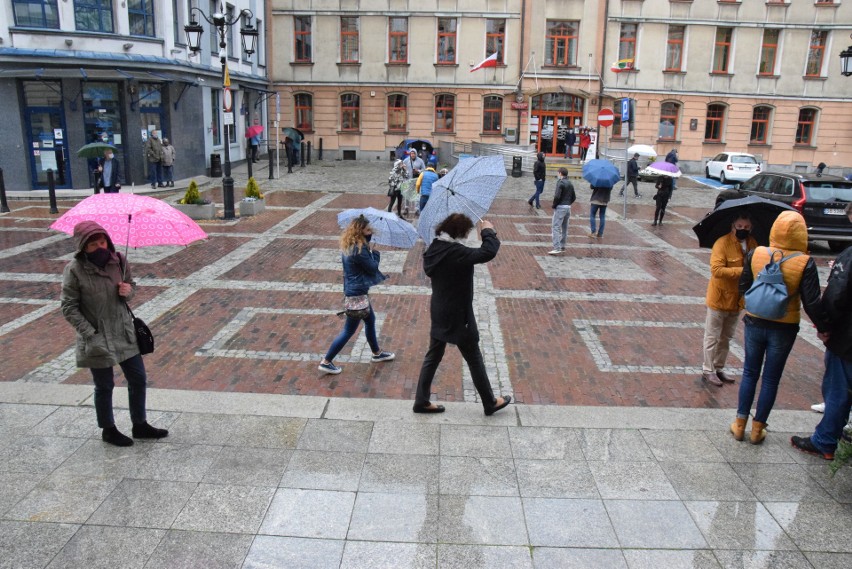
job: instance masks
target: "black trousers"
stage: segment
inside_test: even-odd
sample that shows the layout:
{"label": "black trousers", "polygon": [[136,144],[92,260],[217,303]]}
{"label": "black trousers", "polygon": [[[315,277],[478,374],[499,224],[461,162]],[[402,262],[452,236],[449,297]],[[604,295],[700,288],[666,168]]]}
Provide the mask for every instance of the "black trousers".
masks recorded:
{"label": "black trousers", "polygon": [[[484,364],[483,358],[477,341],[457,346],[467,364],[471,374],[474,385],[485,409],[493,408],[497,403],[491,387]],[[417,387],[415,406],[426,406],[430,405],[431,386],[438,367],[444,355],[447,343],[433,337],[423,361]]]}
{"label": "black trousers", "polygon": [[391,192],[389,204],[387,208],[388,213],[392,211],[394,203],[396,202],[398,216],[402,216],[401,210],[402,206],[403,199],[401,191],[398,190]]}

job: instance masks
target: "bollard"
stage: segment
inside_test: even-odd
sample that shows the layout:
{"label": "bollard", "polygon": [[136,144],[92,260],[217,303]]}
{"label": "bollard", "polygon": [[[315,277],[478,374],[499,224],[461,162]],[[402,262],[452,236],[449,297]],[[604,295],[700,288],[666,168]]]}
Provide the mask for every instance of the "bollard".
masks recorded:
{"label": "bollard", "polygon": [[248,178],[253,177],[253,163],[251,147],[250,145],[247,152],[247,172]]}
{"label": "bollard", "polygon": [[99,180],[100,174],[97,170],[94,173],[94,187],[93,194],[98,194],[100,193]]}
{"label": "bollard", "polygon": [[310,165],[311,163],[311,149],[312,145],[310,141],[308,141],[307,144],[307,164]]}
{"label": "bollard", "polygon": [[323,140],[321,137],[319,140],[318,158],[319,162],[323,160]]}
{"label": "bollard", "polygon": [[268,171],[269,169],[268,178],[270,180],[274,179],[274,174],[275,154],[277,154],[277,149],[273,149],[270,145],[268,148],[268,160],[269,164]]}
{"label": "bollard", "polygon": [[3,169],[0,167],[0,213],[5,213],[10,212],[10,208],[8,206],[5,185],[3,173]]}
{"label": "bollard", "polygon": [[303,167],[305,166],[305,154],[306,146],[304,142],[300,143],[300,166]]}
{"label": "bollard", "polygon": [[55,187],[55,182],[54,173],[53,169],[47,169],[48,188],[49,200],[50,205],[50,209],[49,213],[54,214],[59,213],[56,200]]}

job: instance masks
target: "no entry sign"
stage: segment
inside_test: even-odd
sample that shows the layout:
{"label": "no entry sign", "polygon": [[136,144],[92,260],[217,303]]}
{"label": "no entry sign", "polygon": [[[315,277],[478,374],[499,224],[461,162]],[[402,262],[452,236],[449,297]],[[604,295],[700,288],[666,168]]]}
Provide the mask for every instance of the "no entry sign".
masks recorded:
{"label": "no entry sign", "polygon": [[605,127],[609,127],[613,124],[614,120],[614,115],[612,110],[606,109],[602,109],[598,114],[597,118],[599,126]]}

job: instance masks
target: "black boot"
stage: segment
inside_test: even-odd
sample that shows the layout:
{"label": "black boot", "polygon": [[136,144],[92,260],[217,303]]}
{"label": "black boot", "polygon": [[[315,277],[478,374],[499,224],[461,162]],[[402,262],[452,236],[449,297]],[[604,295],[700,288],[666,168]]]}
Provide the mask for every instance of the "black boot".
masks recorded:
{"label": "black boot", "polygon": [[141,439],[159,439],[168,436],[168,430],[164,429],[156,428],[146,422],[139,424],[134,424],[132,428],[132,434],[134,438]]}
{"label": "black boot", "polygon": [[113,424],[113,426],[102,429],[102,440],[107,443],[115,446],[124,447],[132,446],[134,444],[133,440],[117,430],[117,429]]}

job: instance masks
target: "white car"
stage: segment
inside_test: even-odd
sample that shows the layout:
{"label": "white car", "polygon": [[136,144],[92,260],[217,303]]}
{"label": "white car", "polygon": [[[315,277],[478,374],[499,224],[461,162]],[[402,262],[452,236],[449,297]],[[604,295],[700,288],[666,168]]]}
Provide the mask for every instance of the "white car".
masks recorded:
{"label": "white car", "polygon": [[728,152],[724,152],[719,154],[708,161],[706,165],[705,171],[707,178],[718,178],[722,184],[729,182],[745,182],[757,174],[761,171],[760,165],[755,156],[746,153]]}

